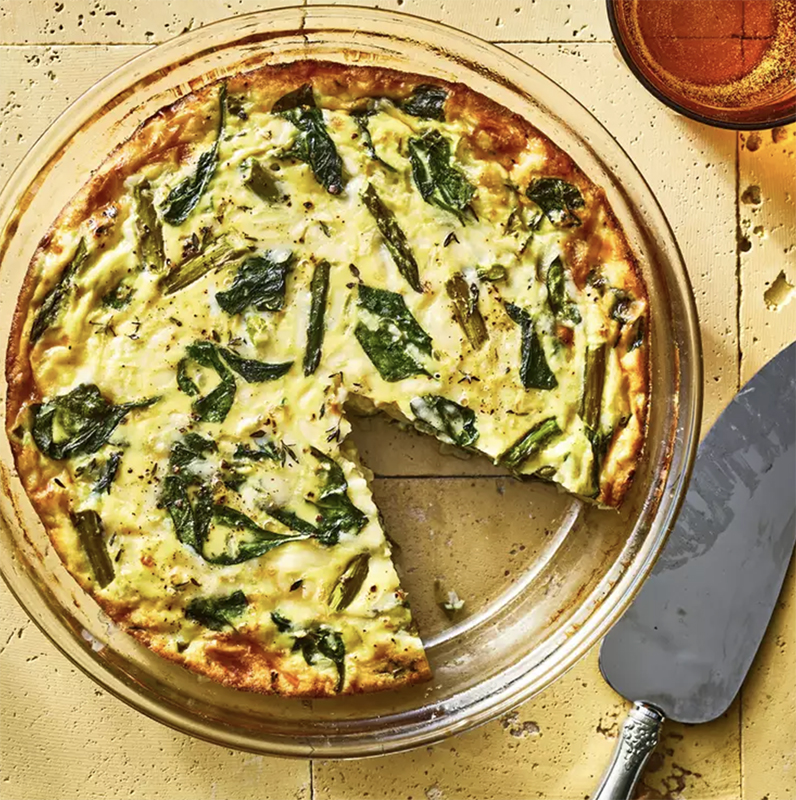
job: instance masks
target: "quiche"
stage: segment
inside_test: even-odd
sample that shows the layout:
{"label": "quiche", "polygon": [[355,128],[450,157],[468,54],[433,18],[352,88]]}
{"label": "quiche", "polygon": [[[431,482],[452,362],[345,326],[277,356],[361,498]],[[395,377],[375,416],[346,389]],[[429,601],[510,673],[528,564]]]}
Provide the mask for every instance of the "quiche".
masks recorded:
{"label": "quiche", "polygon": [[227,686],[281,695],[319,697],[401,687],[430,678],[430,670],[368,481],[370,474],[347,439],[354,411],[382,411],[449,445],[482,454],[518,476],[542,479],[606,507],[617,507],[628,489],[643,446],[648,400],[648,303],[637,265],[603,192],[566,155],[527,121],[462,85],[384,69],[304,60],[233,75],[191,92],[144,122],[93,174],[55,221],[32,259],[16,310],[6,368],[9,383],[7,429],[21,480],[66,568],[117,624],[157,653]]}

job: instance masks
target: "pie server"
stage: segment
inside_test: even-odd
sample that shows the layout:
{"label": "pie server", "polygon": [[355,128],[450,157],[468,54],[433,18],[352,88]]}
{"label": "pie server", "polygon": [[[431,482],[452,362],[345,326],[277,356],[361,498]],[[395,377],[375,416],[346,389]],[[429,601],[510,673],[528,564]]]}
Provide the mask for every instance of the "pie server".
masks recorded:
{"label": "pie server", "polygon": [[704,723],[723,714],[736,696],[757,651],[778,598],[796,539],[796,342],[760,370],[733,399],[700,445],[690,485],[679,518],[655,567],[634,602],[602,642],[599,667],[610,686],[634,704],[622,728],[611,762],[592,800],[625,800],[630,797],[666,717],[685,723]]}

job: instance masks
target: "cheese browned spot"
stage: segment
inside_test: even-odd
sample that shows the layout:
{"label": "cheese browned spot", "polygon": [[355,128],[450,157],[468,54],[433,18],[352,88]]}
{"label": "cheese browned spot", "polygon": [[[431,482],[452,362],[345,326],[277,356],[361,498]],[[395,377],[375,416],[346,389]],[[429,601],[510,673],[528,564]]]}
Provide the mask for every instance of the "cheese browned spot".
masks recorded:
{"label": "cheese browned spot", "polygon": [[102,166],[59,216],[34,257],[18,305],[8,362],[8,432],[23,482],[67,568],[113,618],[154,651],[225,684],[256,691],[312,696],[390,688],[426,679],[430,673],[365,476],[349,441],[345,402],[383,410],[448,443],[475,450],[525,476],[537,476],[606,506],[620,505],[643,446],[647,403],[647,299],[632,256],[602,192],[558,149],[527,122],[462,86],[381,69],[304,62],[236,75],[187,96],[147,121]]}

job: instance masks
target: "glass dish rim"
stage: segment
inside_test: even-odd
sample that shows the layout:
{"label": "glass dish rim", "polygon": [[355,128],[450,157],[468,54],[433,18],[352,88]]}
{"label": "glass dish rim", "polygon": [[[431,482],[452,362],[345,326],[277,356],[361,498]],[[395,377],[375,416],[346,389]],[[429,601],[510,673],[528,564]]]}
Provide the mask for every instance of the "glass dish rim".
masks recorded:
{"label": "glass dish rim", "polygon": [[[348,19],[347,30],[358,31],[353,23],[382,18],[405,23],[421,22],[430,29],[438,29],[455,38],[463,45],[476,44],[492,51],[519,69],[548,84],[567,97],[612,144],[626,169],[630,168],[643,188],[674,255],[672,266],[683,303],[685,339],[691,359],[682,369],[689,379],[691,401],[688,408],[679,409],[684,421],[684,440],[681,445],[681,470],[672,480],[671,501],[659,509],[652,524],[658,527],[655,539],[644,561],[611,608],[595,611],[593,629],[568,656],[546,672],[555,671],[555,678],[568,669],[592,647],[626,608],[650,571],[679,510],[694,460],[699,436],[702,401],[702,352],[694,296],[680,250],[670,226],[651,189],[630,157],[599,121],[564,89],[537,69],[496,45],[447,25],[405,13],[345,5],[318,5],[307,7],[281,7],[223,19],[168,41],[135,57],[110,73],[77,98],[40,136],[14,171],[0,196],[13,195],[12,184],[51,142],[59,140],[58,123],[76,107],[84,107],[98,95],[129,86],[128,73],[131,65],[143,63],[156,51],[161,55],[185,51],[186,42],[203,41],[216,28],[256,17],[274,16],[282,12],[324,12]],[[453,719],[444,729],[435,728],[426,735],[418,735],[412,741],[388,740],[380,744],[356,743],[315,753],[312,747],[302,743],[267,740],[264,745],[255,746],[244,736],[216,729],[211,732],[193,717],[177,711],[143,693],[104,665],[98,670],[96,661],[87,656],[85,650],[73,648],[75,635],[61,618],[57,619],[55,632],[40,616],[41,609],[32,610],[23,602],[12,577],[6,575],[4,569],[3,577],[11,592],[39,628],[73,664],[107,691],[147,716],[182,732],[218,744],[252,752],[305,757],[336,758],[383,754],[429,744],[492,719],[526,699],[540,688],[532,685],[511,686],[472,705],[466,717]]]}
{"label": "glass dish rim", "polygon": [[788,125],[796,121],[796,112],[770,121],[750,122],[736,122],[712,118],[690,109],[676,102],[654,85],[640,69],[631,54],[620,31],[616,16],[615,6],[616,0],[606,0],[607,13],[614,43],[619,51],[626,65],[643,86],[662,103],[678,113],[693,120],[709,126],[730,130],[745,131],[758,131]]}

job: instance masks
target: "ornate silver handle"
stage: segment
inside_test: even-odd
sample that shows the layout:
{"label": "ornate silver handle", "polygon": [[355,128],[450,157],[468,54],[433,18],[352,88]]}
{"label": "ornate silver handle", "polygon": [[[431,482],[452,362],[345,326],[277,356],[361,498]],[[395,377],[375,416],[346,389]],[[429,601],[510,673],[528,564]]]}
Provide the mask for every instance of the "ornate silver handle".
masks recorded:
{"label": "ornate silver handle", "polygon": [[622,727],[611,761],[592,800],[630,800],[631,796],[645,764],[658,742],[660,729],[665,719],[664,715],[655,708],[641,702],[636,702],[630,712]]}

